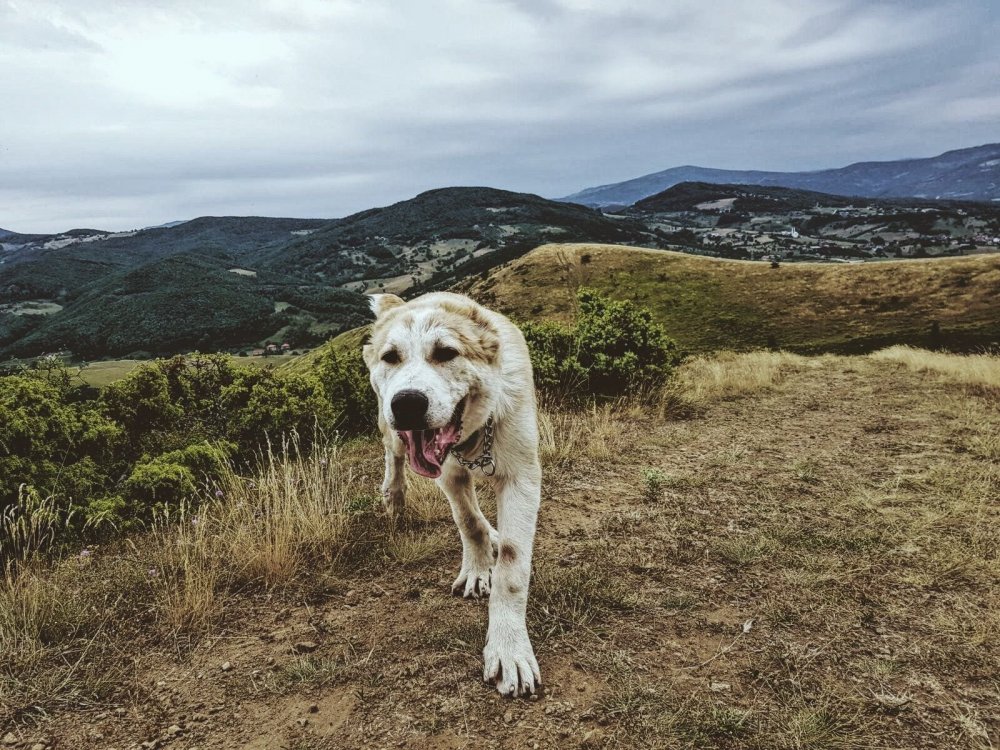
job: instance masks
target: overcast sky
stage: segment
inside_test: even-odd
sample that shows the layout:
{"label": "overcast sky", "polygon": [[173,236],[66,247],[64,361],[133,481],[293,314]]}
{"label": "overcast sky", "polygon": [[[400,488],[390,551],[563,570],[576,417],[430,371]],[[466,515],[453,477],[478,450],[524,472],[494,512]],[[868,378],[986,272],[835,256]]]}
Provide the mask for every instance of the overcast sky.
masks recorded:
{"label": "overcast sky", "polygon": [[333,217],[411,197],[422,190],[449,185],[488,185],[554,197],[682,164],[730,168],[813,169],[864,160],[933,155],[946,150],[1000,140],[1000,11],[995,0],[936,1],[706,0],[401,0],[189,1],[0,0],[0,227],[22,232],[52,232],[75,227],[126,229],[203,215]]}

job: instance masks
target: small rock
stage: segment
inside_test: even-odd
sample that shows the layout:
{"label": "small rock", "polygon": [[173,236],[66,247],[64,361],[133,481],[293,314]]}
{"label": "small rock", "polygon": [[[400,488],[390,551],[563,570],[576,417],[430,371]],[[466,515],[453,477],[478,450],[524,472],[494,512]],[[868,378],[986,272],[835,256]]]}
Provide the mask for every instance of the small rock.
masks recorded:
{"label": "small rock", "polygon": [[227,672],[231,671],[232,667],[232,666],[231,662],[227,661],[221,665],[221,669],[223,672]]}
{"label": "small rock", "polygon": [[118,707],[114,709],[115,715],[119,717],[123,717],[127,715],[127,709],[122,707]]}
{"label": "small rock", "polygon": [[357,591],[352,589],[346,592],[344,599],[345,604],[349,606],[353,606],[359,603],[360,599],[360,595]]}
{"label": "small rock", "polygon": [[300,727],[304,727],[308,725],[309,721],[307,718],[302,717],[297,719],[296,722]]}
{"label": "small rock", "polygon": [[312,653],[319,647],[316,643],[311,641],[301,641],[294,644],[293,649],[294,652],[299,654]]}
{"label": "small rock", "polygon": [[41,743],[36,743],[31,746],[31,750],[46,750],[47,746],[45,744]]}
{"label": "small rock", "polygon": [[582,748],[600,748],[604,742],[604,732],[599,729],[594,729],[587,732],[582,739],[580,746]]}
{"label": "small rock", "polygon": [[183,733],[183,729],[179,725],[175,724],[169,727],[166,731],[167,735],[174,737],[181,735]]}
{"label": "small rock", "polygon": [[710,690],[714,692],[723,692],[731,690],[731,684],[727,682],[710,682]]}
{"label": "small rock", "polygon": [[318,712],[319,708],[317,704],[310,704],[308,707],[308,712],[312,714],[314,714]]}
{"label": "small rock", "polygon": [[371,593],[373,596],[378,597],[385,595],[386,591],[382,587],[377,584],[372,585]]}
{"label": "small rock", "polygon": [[512,709],[508,709],[504,714],[503,719],[505,723],[510,724],[514,721],[514,715]]}
{"label": "small rock", "polygon": [[2,740],[3,744],[10,746],[18,744],[18,739],[13,732],[9,732],[5,734]]}

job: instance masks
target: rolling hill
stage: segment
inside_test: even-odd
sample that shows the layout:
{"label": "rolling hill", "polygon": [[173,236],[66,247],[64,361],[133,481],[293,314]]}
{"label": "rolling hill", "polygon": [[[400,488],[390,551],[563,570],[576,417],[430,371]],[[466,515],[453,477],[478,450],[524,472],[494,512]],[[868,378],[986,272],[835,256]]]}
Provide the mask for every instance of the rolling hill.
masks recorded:
{"label": "rolling hill", "polygon": [[520,256],[538,245],[555,240],[658,244],[639,219],[608,217],[593,209],[490,188],[448,188],[422,193],[413,199],[336,220],[275,219],[255,217],[204,217],[175,225],[124,233],[78,230],[47,236],[6,235],[0,260],[0,356],[28,356],[66,350],[79,357],[120,356],[140,351],[166,355],[191,348],[233,348],[273,340],[306,346],[361,322],[367,307],[359,293],[376,287],[402,293],[412,288],[438,288]]}
{"label": "rolling hill", "polygon": [[567,196],[561,200],[595,207],[631,205],[681,182],[741,184],[787,187],[845,196],[880,197],[900,197],[976,201],[1000,201],[1000,142],[971,148],[950,151],[935,157],[878,162],[859,162],[842,168],[803,172],[748,171],[716,169],[689,165],[673,168],[617,183],[588,188]]}
{"label": "rolling hill", "polygon": [[402,291],[415,283],[425,287],[438,287],[471,272],[479,272],[550,241],[594,241],[639,244],[650,239],[649,230],[640,221],[613,219],[589,208],[547,200],[534,195],[480,187],[434,189],[386,207],[367,210],[332,223],[302,238],[260,254],[259,269],[274,274],[337,284],[353,283],[359,289],[388,282],[392,291]]}
{"label": "rolling hill", "polygon": [[547,245],[493,272],[487,279],[470,279],[459,285],[459,290],[520,320],[548,319],[569,320],[574,314],[575,288],[589,286],[648,307],[682,348],[692,352],[767,347],[803,352],[863,352],[896,343],[964,349],[1000,344],[1000,255],[860,264],[795,263],[773,268],[768,263],[724,260],[672,252],[589,244]]}
{"label": "rolling hill", "polygon": [[0,302],[22,299],[51,298],[72,299],[83,291],[87,285],[109,274],[133,268],[176,254],[192,251],[225,251],[233,263],[245,261],[259,250],[294,239],[299,232],[309,232],[327,224],[330,220],[253,217],[210,217],[206,216],[173,225],[126,232],[109,232],[91,229],[73,230],[53,235],[18,235],[1,239],[7,253],[0,257]]}

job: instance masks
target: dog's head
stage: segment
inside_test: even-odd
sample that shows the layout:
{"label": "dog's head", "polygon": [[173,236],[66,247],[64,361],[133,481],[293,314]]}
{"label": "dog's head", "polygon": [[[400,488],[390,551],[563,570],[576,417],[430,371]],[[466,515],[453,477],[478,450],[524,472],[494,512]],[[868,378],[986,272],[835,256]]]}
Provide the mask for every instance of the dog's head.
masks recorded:
{"label": "dog's head", "polygon": [[394,295],[383,294],[371,296],[371,305],[376,317],[370,339],[363,351],[373,388],[378,396],[381,419],[399,435],[406,447],[411,468],[422,476],[439,477],[448,453],[462,438],[482,426],[490,414],[497,396],[499,335],[482,308],[472,301],[457,295],[436,295],[419,298],[408,303]]}

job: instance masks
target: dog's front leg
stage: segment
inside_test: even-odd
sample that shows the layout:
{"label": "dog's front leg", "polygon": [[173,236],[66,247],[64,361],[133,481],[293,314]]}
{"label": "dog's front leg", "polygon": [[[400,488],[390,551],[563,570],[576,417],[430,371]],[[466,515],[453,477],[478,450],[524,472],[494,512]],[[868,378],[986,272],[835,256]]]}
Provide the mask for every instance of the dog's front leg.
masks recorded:
{"label": "dog's front leg", "polygon": [[484,650],[484,681],[495,683],[499,692],[509,696],[533,694],[541,684],[541,677],[526,626],[526,610],[534,535],[540,498],[540,470],[536,464],[516,478],[500,478],[496,486],[499,536],[498,555],[493,571],[487,640]]}
{"label": "dog's front leg", "polygon": [[463,549],[462,565],[458,576],[452,586],[452,593],[469,598],[477,598],[490,594],[491,572],[494,562],[494,546],[498,535],[483,514],[478,504],[475,488],[470,472],[454,461],[446,461],[442,476],[436,481],[449,500],[453,516],[461,537]]}
{"label": "dog's front leg", "polygon": [[405,472],[405,447],[396,433],[387,427],[380,418],[380,426],[382,430],[385,453],[385,472],[382,487],[383,503],[387,512],[394,523],[399,523],[402,519],[405,506],[405,493],[406,489]]}

